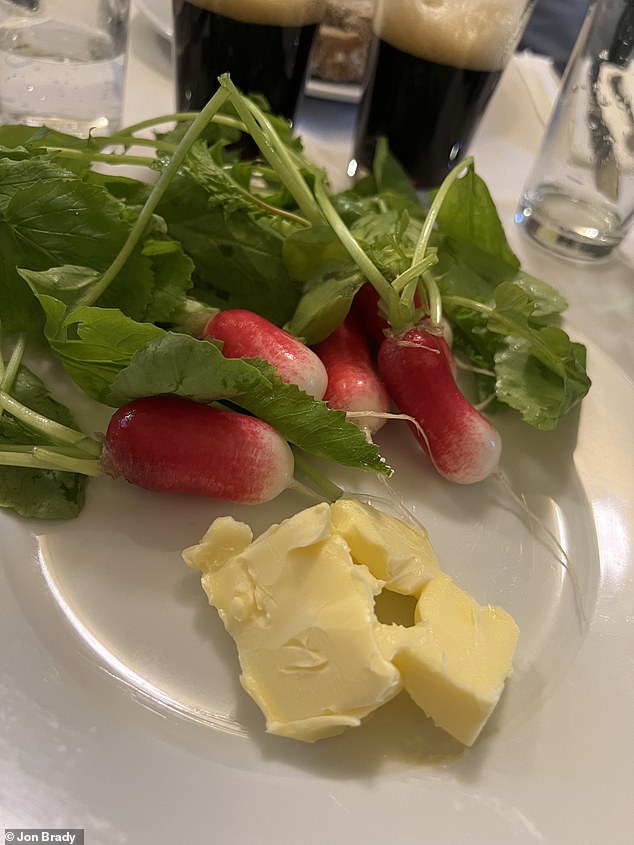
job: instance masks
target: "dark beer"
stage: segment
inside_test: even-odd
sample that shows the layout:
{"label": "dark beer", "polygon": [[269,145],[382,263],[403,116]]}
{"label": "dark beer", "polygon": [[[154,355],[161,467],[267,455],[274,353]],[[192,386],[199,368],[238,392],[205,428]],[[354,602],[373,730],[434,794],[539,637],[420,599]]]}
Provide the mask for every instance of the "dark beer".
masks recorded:
{"label": "dark beer", "polygon": [[386,137],[391,151],[401,163],[418,188],[431,188],[439,185],[447,174],[463,157],[487,104],[499,81],[503,69],[516,44],[528,5],[522,0],[495,3],[496,17],[485,13],[486,0],[479,4],[470,0],[471,16],[459,14],[462,2],[445,5],[452,19],[440,20],[431,4],[426,13],[418,12],[412,0],[377,0],[374,26],[376,37],[374,46],[373,75],[366,88],[360,109],[354,155],[360,167],[371,168],[378,137]]}
{"label": "dark beer", "polygon": [[310,54],[317,26],[319,3],[314,0],[303,4],[307,10],[304,23],[302,16],[292,15],[285,18],[301,22],[288,25],[268,23],[267,14],[260,13],[266,5],[266,0],[236,3],[219,3],[212,0],[198,0],[213,8],[240,6],[240,17],[248,16],[249,7],[254,7],[253,22],[233,18],[183,0],[174,0],[174,46],[177,89],[177,109],[185,111],[202,109],[217,88],[219,75],[228,72],[236,85],[246,94],[261,93],[267,100],[272,112],[293,120],[303,92]]}
{"label": "dark beer", "polygon": [[355,151],[356,160],[367,169],[371,167],[377,140],[380,136],[386,136],[391,151],[399,160],[417,186],[426,188],[438,185],[451,168],[462,158],[483,111],[501,76],[501,71],[488,72],[451,67],[411,56],[384,42],[379,42],[375,82],[362,102],[359,121],[362,128]]}

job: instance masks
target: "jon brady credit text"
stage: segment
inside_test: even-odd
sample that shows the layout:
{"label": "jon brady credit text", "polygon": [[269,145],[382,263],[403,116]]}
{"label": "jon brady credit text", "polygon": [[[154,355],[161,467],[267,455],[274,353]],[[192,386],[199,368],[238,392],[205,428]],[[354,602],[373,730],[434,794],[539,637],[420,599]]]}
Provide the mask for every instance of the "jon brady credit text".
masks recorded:
{"label": "jon brady credit text", "polygon": [[66,843],[69,845],[83,845],[83,831],[67,829],[63,830],[41,829],[37,830],[31,829],[18,829],[8,830],[5,830],[5,842],[18,843]]}

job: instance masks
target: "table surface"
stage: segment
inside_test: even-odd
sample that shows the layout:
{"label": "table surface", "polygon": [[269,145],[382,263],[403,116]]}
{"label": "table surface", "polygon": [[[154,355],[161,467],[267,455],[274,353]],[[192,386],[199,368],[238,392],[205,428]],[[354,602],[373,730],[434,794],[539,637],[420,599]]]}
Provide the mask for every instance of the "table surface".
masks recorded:
{"label": "table surface", "polygon": [[[479,173],[485,179],[496,203],[510,243],[526,271],[551,283],[567,298],[566,326],[573,335],[593,341],[621,366],[630,378],[634,377],[634,235],[606,262],[581,263],[559,258],[533,243],[518,228],[513,220],[516,205],[545,129],[550,108],[557,92],[558,81],[545,57],[525,53],[516,56],[504,75],[470,147]],[[132,11],[127,83],[124,108],[124,122],[129,123],[173,111],[175,98],[170,44],[138,9]],[[320,163],[327,163],[334,187],[345,185],[345,170],[349,155],[356,111],[354,105],[306,96],[299,116],[297,130],[302,136],[307,152]]]}

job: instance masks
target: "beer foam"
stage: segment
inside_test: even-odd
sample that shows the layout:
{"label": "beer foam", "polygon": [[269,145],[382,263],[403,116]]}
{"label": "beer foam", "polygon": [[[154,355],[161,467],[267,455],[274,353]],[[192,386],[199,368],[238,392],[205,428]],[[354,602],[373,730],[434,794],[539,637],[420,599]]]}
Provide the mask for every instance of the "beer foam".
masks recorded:
{"label": "beer foam", "polygon": [[527,0],[376,0],[373,27],[376,34],[392,46],[415,57],[459,68],[483,71],[501,70],[506,64],[516,44],[526,14]]}
{"label": "beer foam", "polygon": [[325,4],[325,0],[237,0],[190,0],[194,5],[226,17],[245,23],[288,27],[293,26],[302,26],[317,23],[322,19]]}

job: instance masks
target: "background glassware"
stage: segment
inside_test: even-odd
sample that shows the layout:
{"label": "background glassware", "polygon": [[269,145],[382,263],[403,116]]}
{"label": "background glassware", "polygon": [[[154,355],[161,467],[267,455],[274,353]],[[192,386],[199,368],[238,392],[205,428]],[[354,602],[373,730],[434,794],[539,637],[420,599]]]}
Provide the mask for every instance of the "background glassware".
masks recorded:
{"label": "background glassware", "polygon": [[174,0],[174,60],[176,73],[177,105],[178,110],[200,110],[218,88],[218,77],[225,72],[230,73],[233,82],[245,93],[258,93],[265,96],[273,113],[282,115],[292,121],[302,97],[313,43],[323,9],[323,0],[242,0],[238,3],[231,0]]}
{"label": "background glassware", "polygon": [[53,128],[73,134],[87,136],[90,132],[105,133],[117,128],[120,124],[122,110],[128,36],[129,0],[4,0],[0,5],[0,119],[5,123],[45,124]]}
{"label": "background glassware", "polygon": [[516,222],[538,242],[561,255],[587,260],[608,257],[625,236],[634,216],[634,0],[598,0],[590,8],[563,77],[560,94],[516,212]]}
{"label": "background glassware", "polygon": [[428,188],[438,185],[450,169],[460,161],[526,25],[535,0],[375,0],[373,17],[374,45],[373,71],[362,100],[353,156],[361,167],[371,168],[378,137],[385,136],[391,149],[419,188]]}

